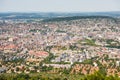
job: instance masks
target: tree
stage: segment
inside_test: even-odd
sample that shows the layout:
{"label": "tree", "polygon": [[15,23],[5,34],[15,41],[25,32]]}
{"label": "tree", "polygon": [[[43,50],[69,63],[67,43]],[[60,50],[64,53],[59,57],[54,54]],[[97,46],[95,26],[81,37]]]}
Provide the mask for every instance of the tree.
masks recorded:
{"label": "tree", "polygon": [[19,74],[14,78],[17,80],[28,80],[30,78],[28,74]]}

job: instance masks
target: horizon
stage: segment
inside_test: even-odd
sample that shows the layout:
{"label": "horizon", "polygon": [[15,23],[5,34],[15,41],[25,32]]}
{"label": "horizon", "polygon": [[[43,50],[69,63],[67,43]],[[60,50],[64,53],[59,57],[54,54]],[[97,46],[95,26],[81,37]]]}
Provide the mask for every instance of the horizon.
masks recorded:
{"label": "horizon", "polygon": [[33,11],[29,12],[19,12],[9,11],[7,12],[0,12],[1,13],[59,13],[57,14],[62,13],[115,13],[120,12],[120,11],[94,11],[96,12],[92,11],[94,12],[90,11],[92,12],[86,12],[88,11],[84,12],[78,12],[74,11],[68,12],[62,12],[58,11],[54,12],[49,11],[47,12]]}

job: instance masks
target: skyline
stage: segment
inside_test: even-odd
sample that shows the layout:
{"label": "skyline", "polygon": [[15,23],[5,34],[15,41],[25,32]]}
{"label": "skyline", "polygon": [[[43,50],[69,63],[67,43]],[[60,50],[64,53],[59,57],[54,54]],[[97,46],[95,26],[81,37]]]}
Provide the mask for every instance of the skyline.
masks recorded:
{"label": "skyline", "polygon": [[31,0],[32,1],[28,0],[23,0],[25,1],[21,0],[20,1],[12,0],[1,0],[0,3],[0,12],[105,12],[116,11],[120,11],[120,1],[118,0],[104,0],[106,1],[92,0],[91,1],[83,0],[85,1],[81,0],[74,1],[72,0],[59,0],[61,1],[53,0],[49,1],[47,0],[41,1],[43,0],[33,0],[35,1]]}

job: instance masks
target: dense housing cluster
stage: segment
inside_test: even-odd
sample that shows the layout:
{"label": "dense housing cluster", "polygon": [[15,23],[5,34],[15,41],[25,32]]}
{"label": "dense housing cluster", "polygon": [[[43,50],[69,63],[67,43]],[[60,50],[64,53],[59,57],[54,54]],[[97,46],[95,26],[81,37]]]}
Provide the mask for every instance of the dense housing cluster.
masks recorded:
{"label": "dense housing cluster", "polygon": [[60,73],[79,74],[84,75],[88,74],[92,74],[97,71],[100,71],[108,75],[114,75],[116,74],[120,76],[120,25],[119,18],[103,17],[95,17],[91,16],[93,17],[83,17],[78,19],[71,17],[70,19],[66,18],[60,19],[62,18],[55,20],[56,19],[43,21],[34,18],[32,22],[28,22],[25,20],[16,20],[0,20],[0,73],[31,73],[38,72],[36,73],[45,72],[43,71],[50,73]]}

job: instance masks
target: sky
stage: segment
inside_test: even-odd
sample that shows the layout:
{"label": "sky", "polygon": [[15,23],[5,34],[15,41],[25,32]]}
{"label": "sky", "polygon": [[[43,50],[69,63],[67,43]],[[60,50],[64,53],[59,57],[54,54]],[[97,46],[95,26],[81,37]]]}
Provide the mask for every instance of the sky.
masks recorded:
{"label": "sky", "polygon": [[0,0],[0,12],[100,12],[115,11],[120,11],[120,0]]}

